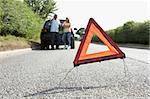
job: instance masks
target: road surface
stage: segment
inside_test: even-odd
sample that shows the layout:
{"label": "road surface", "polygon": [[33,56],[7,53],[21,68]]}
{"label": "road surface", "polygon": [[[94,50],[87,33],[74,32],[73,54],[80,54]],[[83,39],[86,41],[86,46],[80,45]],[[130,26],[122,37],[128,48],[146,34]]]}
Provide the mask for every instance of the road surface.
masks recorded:
{"label": "road surface", "polygon": [[[150,68],[149,57],[150,55],[149,50],[128,48],[121,48],[126,55],[128,57],[123,60],[121,59],[116,59],[100,62],[92,63],[73,68],[73,61],[77,51],[78,45],[79,47],[79,42],[76,42],[76,49],[72,50],[32,50],[0,54],[0,99],[150,99]],[[94,51],[104,47],[101,45],[91,44],[90,51]]]}

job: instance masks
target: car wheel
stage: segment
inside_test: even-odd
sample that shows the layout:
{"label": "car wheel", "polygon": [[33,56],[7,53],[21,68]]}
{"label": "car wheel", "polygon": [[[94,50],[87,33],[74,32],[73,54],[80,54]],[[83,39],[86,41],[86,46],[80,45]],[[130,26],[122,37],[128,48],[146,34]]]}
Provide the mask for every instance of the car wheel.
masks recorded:
{"label": "car wheel", "polygon": [[45,46],[44,48],[44,45],[41,45],[41,50],[44,50]]}
{"label": "car wheel", "polygon": [[42,40],[41,42],[41,50],[44,50],[45,48],[44,42]]}

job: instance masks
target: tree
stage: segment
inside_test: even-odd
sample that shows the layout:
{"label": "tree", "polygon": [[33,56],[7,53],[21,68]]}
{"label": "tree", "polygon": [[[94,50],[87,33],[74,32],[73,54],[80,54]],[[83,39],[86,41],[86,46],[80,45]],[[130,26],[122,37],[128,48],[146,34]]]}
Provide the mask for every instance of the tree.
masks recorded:
{"label": "tree", "polygon": [[57,10],[56,7],[56,2],[52,0],[25,0],[25,4],[26,2],[30,8],[31,7],[33,11],[39,15],[40,15],[41,18],[46,19],[47,17],[48,15],[49,17],[49,13],[50,14]]}
{"label": "tree", "polygon": [[109,35],[115,42],[120,43],[130,43],[145,44],[149,44],[149,40],[150,26],[150,20],[148,20],[144,22],[138,22],[130,21],[126,22],[123,26],[118,27],[115,29],[109,30],[108,33]]}
{"label": "tree", "polygon": [[16,0],[2,0],[2,3],[0,0],[0,8],[1,6],[0,11],[1,9],[2,13],[0,13],[0,26],[1,24],[0,29],[1,29],[0,31],[0,35],[13,35],[17,36],[26,37],[27,39],[31,39],[38,38],[39,36],[40,31],[41,31],[43,20],[26,5],[26,4]]}
{"label": "tree", "polygon": [[125,37],[125,42],[130,42],[130,38],[134,36],[131,34],[135,34],[132,32],[134,32],[134,28],[135,22],[133,21],[130,21],[126,22],[123,26],[123,33]]}
{"label": "tree", "polygon": [[1,8],[3,8],[2,4],[2,0],[0,0],[0,32],[1,34],[2,24],[2,17],[4,13],[3,9]]}
{"label": "tree", "polygon": [[138,30],[136,34],[138,39],[136,40],[139,42],[143,44],[149,44],[149,40],[150,26],[150,20],[146,21],[145,22],[140,24],[138,28]]}

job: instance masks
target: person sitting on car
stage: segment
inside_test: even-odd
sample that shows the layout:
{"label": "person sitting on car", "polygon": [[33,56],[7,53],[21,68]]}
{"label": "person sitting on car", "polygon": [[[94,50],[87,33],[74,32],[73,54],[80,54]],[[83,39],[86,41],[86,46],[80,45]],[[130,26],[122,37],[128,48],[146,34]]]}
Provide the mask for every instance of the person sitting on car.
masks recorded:
{"label": "person sitting on car", "polygon": [[50,30],[51,34],[51,48],[53,51],[54,47],[55,39],[57,39],[56,45],[56,49],[59,49],[59,41],[58,37],[59,33],[58,34],[59,30],[59,24],[57,20],[57,15],[55,14],[51,22],[51,26]]}
{"label": "person sitting on car", "polygon": [[[64,31],[62,38],[63,43],[64,41],[64,48],[66,49],[70,49],[71,47],[71,36],[72,38],[71,29],[70,31],[71,24],[69,20],[70,19],[66,17],[66,19],[63,24],[63,33]],[[68,46],[66,45],[67,43],[68,40]]]}

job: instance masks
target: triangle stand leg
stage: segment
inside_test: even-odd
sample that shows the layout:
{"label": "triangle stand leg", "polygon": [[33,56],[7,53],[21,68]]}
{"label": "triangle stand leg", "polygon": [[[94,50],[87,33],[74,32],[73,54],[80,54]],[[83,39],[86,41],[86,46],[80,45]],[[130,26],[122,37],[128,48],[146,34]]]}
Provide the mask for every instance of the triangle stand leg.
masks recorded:
{"label": "triangle stand leg", "polygon": [[65,77],[61,80],[60,81],[58,85],[60,87],[62,82],[66,79],[69,74],[70,72],[71,74],[71,71],[76,67],[71,68],[66,74]]}
{"label": "triangle stand leg", "polygon": [[[62,80],[61,79],[58,85],[58,87],[59,89],[62,83],[68,76],[71,72],[72,70],[76,68],[76,71],[77,75],[76,75],[79,80],[78,80],[80,84],[81,82],[81,78],[79,74],[79,70],[78,67],[74,67],[70,69],[66,74]],[[85,91],[83,86],[81,86],[81,90],[84,91]],[[82,84],[81,83],[81,85],[82,85]]]}
{"label": "triangle stand leg", "polygon": [[129,73],[127,64],[126,63],[123,57],[124,70],[125,76],[126,78],[127,74],[128,73]]}

